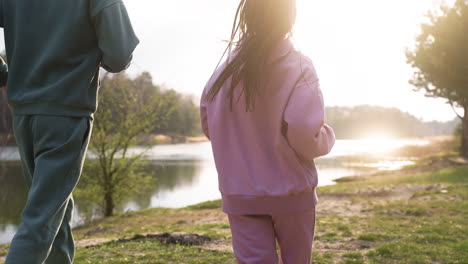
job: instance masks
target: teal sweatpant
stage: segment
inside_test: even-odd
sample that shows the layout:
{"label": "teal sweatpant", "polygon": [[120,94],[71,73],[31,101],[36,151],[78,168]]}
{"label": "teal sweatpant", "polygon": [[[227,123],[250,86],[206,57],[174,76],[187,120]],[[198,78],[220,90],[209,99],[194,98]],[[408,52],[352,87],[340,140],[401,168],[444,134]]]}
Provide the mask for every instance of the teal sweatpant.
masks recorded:
{"label": "teal sweatpant", "polygon": [[85,117],[75,118],[71,117],[34,115],[30,116],[16,115],[13,118],[13,127],[15,136],[20,153],[25,179],[29,190],[26,204],[22,214],[22,222],[12,241],[6,260],[6,264],[63,264],[72,263],[74,256],[74,243],[70,225],[72,220],[73,206],[72,192],[78,182],[82,169],[92,128],[92,119]]}

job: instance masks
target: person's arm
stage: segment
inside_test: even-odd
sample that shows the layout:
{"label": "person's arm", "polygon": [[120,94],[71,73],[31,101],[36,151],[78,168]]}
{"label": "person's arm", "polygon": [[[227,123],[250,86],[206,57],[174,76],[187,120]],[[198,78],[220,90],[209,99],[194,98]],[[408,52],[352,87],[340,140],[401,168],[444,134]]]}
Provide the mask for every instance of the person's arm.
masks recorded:
{"label": "person's arm", "polygon": [[287,124],[287,129],[286,136],[291,146],[301,158],[310,161],[318,157],[323,156],[329,153],[334,145],[335,141],[335,135],[331,127],[324,123],[324,103],[322,93],[320,89],[319,83],[311,62],[309,65],[305,65],[303,78],[296,86],[286,109],[284,120]]}
{"label": "person's arm", "polygon": [[203,92],[200,103],[200,111],[201,123],[203,132],[208,139],[210,139],[210,138],[208,126],[207,104],[205,96],[205,92]]}
{"label": "person's arm", "polygon": [[106,70],[113,73],[120,72],[128,68],[132,59],[132,55],[134,50],[139,43],[139,41],[135,34],[126,9],[122,1],[114,1],[94,1],[98,2],[91,11],[98,40],[98,44],[102,54],[101,66]]}

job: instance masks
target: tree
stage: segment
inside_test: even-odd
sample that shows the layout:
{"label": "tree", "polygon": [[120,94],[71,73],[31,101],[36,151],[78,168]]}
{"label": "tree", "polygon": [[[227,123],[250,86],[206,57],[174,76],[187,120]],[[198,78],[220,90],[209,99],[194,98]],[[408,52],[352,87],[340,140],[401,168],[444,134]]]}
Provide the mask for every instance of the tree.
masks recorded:
{"label": "tree", "polygon": [[201,124],[199,110],[199,106],[194,103],[195,99],[191,96],[179,94],[173,90],[168,90],[167,93],[170,94],[175,101],[175,111],[171,115],[168,121],[168,125],[163,130],[162,128],[159,132],[176,136],[196,136],[202,134]]}
{"label": "tree", "polygon": [[454,109],[460,108],[464,109],[464,114],[456,113],[462,120],[462,138],[461,155],[468,158],[468,44],[468,0],[456,0],[455,5],[452,7],[443,4],[437,12],[433,12],[428,15],[429,22],[421,25],[422,32],[417,38],[416,46],[413,51],[408,50],[406,56],[411,66],[417,69],[410,83],[416,87],[415,90],[424,90],[429,97],[438,97],[445,98]]}
{"label": "tree", "polygon": [[143,164],[142,157],[143,153],[134,153],[130,149],[138,143],[138,136],[147,133],[156,126],[164,126],[174,107],[164,94],[159,92],[159,88],[153,85],[151,77],[148,73],[144,73],[133,80],[123,74],[118,74],[111,77],[104,76],[100,90],[99,108],[95,118],[91,141],[89,146],[90,154],[85,166],[82,178],[75,194],[76,196],[98,204],[102,209],[104,216],[111,216],[117,205],[133,194],[143,192],[150,186],[151,176],[141,172]]}

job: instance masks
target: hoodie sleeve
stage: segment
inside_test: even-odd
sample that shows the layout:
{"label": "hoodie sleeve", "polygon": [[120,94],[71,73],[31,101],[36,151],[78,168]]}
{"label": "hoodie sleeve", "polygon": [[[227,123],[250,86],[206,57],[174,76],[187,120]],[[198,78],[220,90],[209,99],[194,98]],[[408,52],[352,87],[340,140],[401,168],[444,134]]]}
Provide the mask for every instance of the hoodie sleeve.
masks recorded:
{"label": "hoodie sleeve", "polygon": [[200,113],[201,123],[202,129],[206,137],[208,137],[208,139],[210,139],[208,127],[208,117],[207,110],[206,93],[205,95],[206,87],[201,97],[200,104]]}
{"label": "hoodie sleeve", "polygon": [[106,70],[113,73],[120,72],[128,68],[132,59],[132,55],[134,50],[139,43],[139,39],[136,36],[126,9],[122,1],[110,0],[101,0],[103,1],[94,0],[95,3],[91,9],[91,15],[92,15],[97,36],[99,47],[102,53],[102,67]]}
{"label": "hoodie sleeve", "polygon": [[324,123],[324,103],[322,94],[317,76],[311,62],[304,66],[302,79],[295,87],[285,111],[284,120],[287,124],[286,136],[291,146],[301,158],[310,161],[318,157],[323,156],[329,153],[334,145],[335,141],[335,135],[331,127]]}
{"label": "hoodie sleeve", "polygon": [[8,74],[8,67],[6,63],[5,62],[1,56],[0,58],[0,87],[2,87],[6,85],[7,84]]}

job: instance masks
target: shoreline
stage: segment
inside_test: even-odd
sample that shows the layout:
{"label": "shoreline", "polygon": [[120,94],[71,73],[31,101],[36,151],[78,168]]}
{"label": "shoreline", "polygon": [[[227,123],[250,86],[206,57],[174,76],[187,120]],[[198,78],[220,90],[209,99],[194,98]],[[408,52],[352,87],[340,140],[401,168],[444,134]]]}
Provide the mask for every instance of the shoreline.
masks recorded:
{"label": "shoreline", "polygon": [[[468,162],[448,153],[422,158],[414,165],[392,172],[378,172],[370,175],[339,178],[336,185],[318,188],[319,202],[317,209],[317,220],[316,239],[314,245],[314,263],[447,263],[464,257],[467,236],[465,220],[468,215],[468,181],[465,176],[468,172]],[[141,263],[154,263],[154,254],[164,257],[164,263],[175,263],[173,259],[177,254],[180,263],[196,263],[190,260],[196,254],[198,263],[235,263],[230,244],[230,232],[226,216],[220,211],[220,201],[216,200],[178,209],[158,208],[119,214],[109,218],[95,221],[74,230],[77,243],[77,257],[75,263],[125,263],[121,251],[125,252],[125,258],[137,260],[133,256],[140,255]],[[8,245],[0,245],[0,264],[6,252]],[[111,255],[115,262],[105,262]],[[167,240],[179,241],[177,245]],[[444,231],[437,232],[442,226]],[[417,230],[416,234],[408,230]],[[445,222],[450,218],[451,224]],[[427,242],[420,244],[421,239]]]}

